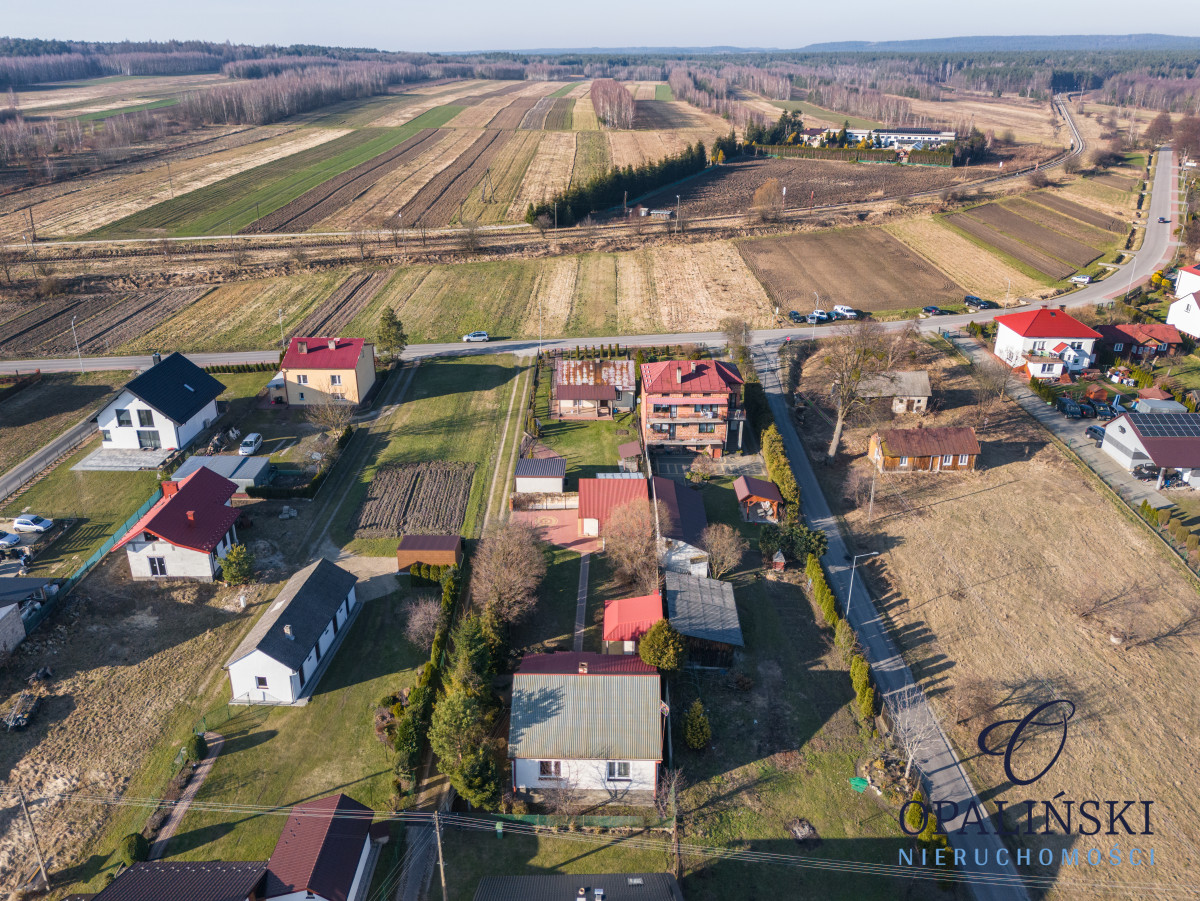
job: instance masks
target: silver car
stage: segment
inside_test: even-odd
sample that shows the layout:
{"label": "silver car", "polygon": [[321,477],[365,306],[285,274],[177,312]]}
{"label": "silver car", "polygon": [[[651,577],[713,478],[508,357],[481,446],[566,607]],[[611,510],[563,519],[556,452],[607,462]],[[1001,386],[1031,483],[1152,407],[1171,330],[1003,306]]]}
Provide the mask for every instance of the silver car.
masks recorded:
{"label": "silver car", "polygon": [[463,342],[487,342],[490,340],[489,335],[486,331],[476,331],[463,336]]}
{"label": "silver car", "polygon": [[8,548],[17,546],[20,542],[20,536],[16,534],[6,532],[0,529],[0,548]]}
{"label": "silver car", "polygon": [[52,528],[54,524],[53,520],[34,514],[23,514],[15,519],[13,527],[15,532],[26,532],[43,533]]}

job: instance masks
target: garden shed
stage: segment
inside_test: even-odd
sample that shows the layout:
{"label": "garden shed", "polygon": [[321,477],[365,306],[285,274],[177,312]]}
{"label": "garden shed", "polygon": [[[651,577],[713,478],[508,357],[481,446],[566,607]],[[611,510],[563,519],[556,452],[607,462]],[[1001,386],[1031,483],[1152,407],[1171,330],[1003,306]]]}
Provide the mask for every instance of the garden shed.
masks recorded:
{"label": "garden shed", "polygon": [[668,618],[673,628],[687,640],[689,648],[689,666],[726,669],[731,665],[735,648],[743,647],[744,643],[732,585],[727,582],[670,572],[664,575]]}
{"label": "garden shed", "polygon": [[420,563],[436,566],[452,565],[461,567],[463,559],[463,548],[461,535],[406,535],[401,540],[397,549],[397,566],[399,572],[407,572],[413,564]]}
{"label": "garden shed", "polygon": [[565,460],[558,456],[538,458],[522,458],[517,461],[514,474],[515,484],[514,489],[517,494],[560,494],[564,492],[565,470]]}

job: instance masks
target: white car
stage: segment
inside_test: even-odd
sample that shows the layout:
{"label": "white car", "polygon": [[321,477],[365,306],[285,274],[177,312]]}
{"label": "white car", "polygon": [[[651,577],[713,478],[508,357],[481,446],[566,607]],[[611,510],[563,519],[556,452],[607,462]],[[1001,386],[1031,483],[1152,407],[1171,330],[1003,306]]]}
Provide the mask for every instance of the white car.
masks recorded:
{"label": "white car", "polygon": [[16,534],[6,532],[0,529],[0,548],[8,548],[17,546],[20,542],[20,536]]}
{"label": "white car", "polygon": [[16,532],[29,532],[42,533],[47,531],[54,526],[53,520],[34,514],[23,514],[14,520],[13,530]]}
{"label": "white car", "polygon": [[853,319],[857,318],[857,311],[853,308],[846,305],[835,305],[833,308],[833,312],[837,317],[849,319]]}
{"label": "white car", "polygon": [[259,449],[263,442],[263,438],[261,434],[257,433],[249,433],[243,440],[239,446],[238,455],[249,456],[255,454]]}
{"label": "white car", "polygon": [[476,331],[463,336],[462,341],[465,342],[487,342],[490,340],[489,335],[486,331]]}
{"label": "white car", "polygon": [[1091,283],[1091,277],[1086,275],[1076,275],[1071,277],[1070,281],[1075,284],[1086,285]]}

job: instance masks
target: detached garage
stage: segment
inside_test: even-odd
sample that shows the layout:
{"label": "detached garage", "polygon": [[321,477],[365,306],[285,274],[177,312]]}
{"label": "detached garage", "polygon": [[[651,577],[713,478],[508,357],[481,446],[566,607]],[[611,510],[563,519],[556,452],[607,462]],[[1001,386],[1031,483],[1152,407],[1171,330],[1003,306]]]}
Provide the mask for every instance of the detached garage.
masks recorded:
{"label": "detached garage", "polygon": [[515,469],[515,494],[560,494],[564,492],[565,472],[565,459],[556,456],[552,457],[528,459],[524,458],[518,460]]}
{"label": "detached garage", "polygon": [[420,563],[433,566],[462,565],[464,555],[461,535],[407,535],[402,538],[397,549],[397,572],[407,572],[413,564]]}

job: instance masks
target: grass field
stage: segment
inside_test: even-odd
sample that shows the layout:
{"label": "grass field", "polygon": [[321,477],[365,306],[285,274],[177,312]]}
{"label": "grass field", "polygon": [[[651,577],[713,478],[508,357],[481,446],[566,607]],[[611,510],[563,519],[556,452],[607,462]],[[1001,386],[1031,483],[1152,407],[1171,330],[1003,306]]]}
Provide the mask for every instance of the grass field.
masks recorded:
{"label": "grass field", "polygon": [[102,121],[109,118],[130,113],[136,113],[178,105],[178,98],[167,98],[160,100],[147,102],[118,108],[87,113],[74,117],[78,122],[89,122]]}
{"label": "grass field", "polygon": [[558,98],[566,97],[576,87],[576,83],[569,83],[559,88],[550,94],[549,97]]}
{"label": "grass field", "polygon": [[438,107],[438,116],[422,116],[407,125],[391,129],[361,129],[317,147],[240,173],[232,177],[157,205],[97,230],[92,236],[99,238],[145,234],[179,236],[233,233],[260,217],[266,215],[323,182],[398,145],[442,117],[452,115],[458,107]]}
{"label": "grass field", "polygon": [[63,432],[99,409],[132,376],[128,371],[47,374],[36,384],[26,388],[0,403],[0,472],[4,472]]}
{"label": "grass field", "polygon": [[673,91],[669,84],[657,84],[655,87],[655,100],[660,101],[671,102],[675,101]]}
{"label": "grass field", "polygon": [[[584,184],[597,175],[606,171],[611,162],[608,143],[604,134],[598,131],[582,131],[577,128],[576,147],[570,185],[574,186]],[[577,101],[575,117],[577,123],[579,116],[579,103]]]}
{"label": "grass field", "polygon": [[843,122],[848,122],[851,128],[866,129],[876,129],[882,127],[882,123],[874,120],[848,115],[819,107],[806,101],[789,100],[785,101],[770,101],[771,105],[790,112],[799,112],[804,115],[840,126]]}
{"label": "grass field", "polygon": [[484,203],[481,190],[473,189],[463,208],[463,216],[466,220],[487,223],[501,222],[509,218],[509,209],[518,194],[527,171],[544,137],[541,131],[517,131],[492,160],[489,166],[491,185],[488,202]]}

